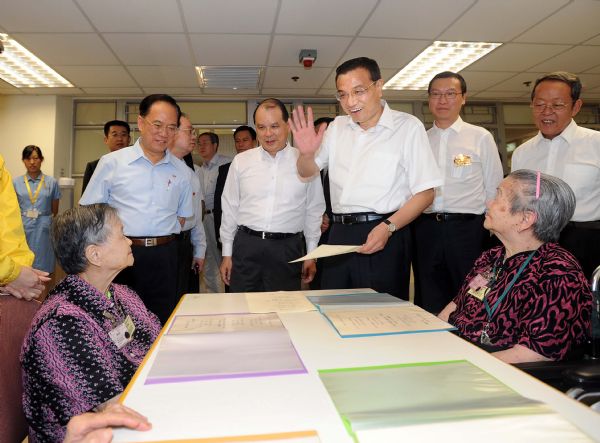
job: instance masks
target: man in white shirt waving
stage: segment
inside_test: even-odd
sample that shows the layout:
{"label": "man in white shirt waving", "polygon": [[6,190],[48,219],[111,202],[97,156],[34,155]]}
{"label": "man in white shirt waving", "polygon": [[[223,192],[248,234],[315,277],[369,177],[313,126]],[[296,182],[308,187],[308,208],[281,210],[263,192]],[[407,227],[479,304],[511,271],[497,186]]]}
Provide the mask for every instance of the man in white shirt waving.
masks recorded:
{"label": "man in white shirt waving", "polygon": [[289,290],[300,290],[301,282],[308,283],[313,279],[316,269],[315,261],[310,260],[300,263],[287,263],[316,248],[320,235],[321,216],[326,208],[320,179],[302,180],[295,169],[299,152],[288,143],[289,126],[287,109],[281,101],[272,98],[261,101],[254,113],[254,121],[260,146],[238,154],[231,164],[222,197],[222,221],[220,231],[223,258],[220,270],[224,283],[230,285],[230,292],[247,292]]}
{"label": "man in white shirt waving", "polygon": [[306,116],[301,108],[295,109],[291,124],[295,144],[301,153],[298,163],[298,171],[302,177],[318,176],[319,169],[328,168],[333,216],[329,244],[362,245],[357,254],[347,254],[324,259],[322,289],[369,287],[408,300],[411,240],[407,225],[433,202],[433,188],[443,183],[422,124],[415,116],[392,110],[382,98],[383,81],[376,60],[362,57],[346,61],[336,69],[336,96],[347,115],[338,117],[326,129],[322,128],[315,134],[312,111],[309,107]]}
{"label": "man in white shirt waving", "polygon": [[531,96],[532,102],[533,119],[539,131],[537,135],[517,148],[512,157],[512,170],[525,169],[539,170],[544,173],[561,178],[573,189],[576,197],[576,208],[572,219],[562,232],[559,242],[578,259],[587,278],[590,278],[596,266],[600,265],[600,132],[578,126],[573,119],[581,109],[582,103],[580,96],[582,85],[580,79],[574,74],[566,72],[555,72],[542,76],[536,80]]}

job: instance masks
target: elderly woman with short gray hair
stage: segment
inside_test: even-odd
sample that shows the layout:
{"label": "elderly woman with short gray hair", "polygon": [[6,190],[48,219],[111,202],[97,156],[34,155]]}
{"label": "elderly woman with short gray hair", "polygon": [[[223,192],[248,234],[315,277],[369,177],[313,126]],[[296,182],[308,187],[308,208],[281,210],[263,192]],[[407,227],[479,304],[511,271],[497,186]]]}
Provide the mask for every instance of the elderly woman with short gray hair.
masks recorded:
{"label": "elderly woman with short gray hair", "polygon": [[24,411],[30,426],[29,438],[31,442],[54,442],[63,440],[67,423],[71,417],[97,408],[123,391],[160,331],[160,324],[156,316],[148,311],[137,294],[125,286],[112,284],[114,277],[123,269],[133,264],[130,241],[123,233],[123,226],[115,210],[104,203],[72,208],[55,218],[51,234],[55,254],[67,277],[56,286],[35,316],[23,345],[21,357],[24,389],[23,400]]}
{"label": "elderly woman with short gray hair", "polygon": [[499,238],[503,244],[483,253],[467,276],[459,293],[438,316],[456,326],[461,336],[491,352],[498,358],[510,363],[563,359],[575,348],[585,342],[590,324],[592,297],[588,284],[579,264],[573,255],[557,244],[560,232],[571,218],[575,208],[575,196],[570,187],[563,181],[555,177],[528,170],[516,170],[502,181],[498,188],[496,197],[488,203],[484,226]]}

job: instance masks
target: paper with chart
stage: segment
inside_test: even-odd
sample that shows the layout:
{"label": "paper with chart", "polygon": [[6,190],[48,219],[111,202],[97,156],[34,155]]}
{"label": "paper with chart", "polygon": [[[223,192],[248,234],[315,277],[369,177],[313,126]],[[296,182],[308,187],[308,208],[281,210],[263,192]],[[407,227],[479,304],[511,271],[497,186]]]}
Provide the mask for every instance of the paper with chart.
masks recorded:
{"label": "paper with chart", "polygon": [[357,251],[362,245],[333,245],[323,244],[304,256],[295,260],[288,262],[293,263],[313,259],[323,258],[338,255],[350,253]]}
{"label": "paper with chart", "polygon": [[446,331],[456,329],[451,325],[445,322],[428,312],[411,304],[403,306],[393,307],[338,310],[326,310],[322,312],[342,337],[361,337],[368,336],[425,332]]}
{"label": "paper with chart", "polygon": [[306,369],[294,347],[287,331],[276,314],[238,314],[182,316],[176,316],[170,329],[161,339],[157,354],[144,384],[174,383],[201,380],[283,375],[306,373]]}

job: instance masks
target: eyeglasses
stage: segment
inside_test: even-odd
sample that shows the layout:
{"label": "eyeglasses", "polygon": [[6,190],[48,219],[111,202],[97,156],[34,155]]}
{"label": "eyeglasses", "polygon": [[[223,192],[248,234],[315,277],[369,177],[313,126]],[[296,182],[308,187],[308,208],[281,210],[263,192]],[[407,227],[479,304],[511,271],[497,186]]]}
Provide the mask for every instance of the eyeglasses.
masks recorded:
{"label": "eyeglasses", "polygon": [[374,85],[377,81],[374,81],[366,87],[358,87],[350,91],[350,93],[342,92],[338,91],[335,95],[336,99],[341,102],[342,101],[347,100],[351,95],[354,99],[355,98],[361,97],[367,93],[369,88]]}
{"label": "eyeglasses", "polygon": [[544,113],[547,109],[551,112],[560,112],[565,110],[568,106],[568,104],[562,103],[553,103],[549,104],[545,103],[532,103],[530,106],[535,113]]}
{"label": "eyeglasses", "polygon": [[191,136],[195,136],[196,131],[195,128],[191,127],[193,128],[179,128],[177,129],[181,132],[187,133]]}
{"label": "eyeglasses", "polygon": [[167,133],[170,134],[175,134],[179,129],[176,125],[172,124],[168,125],[160,121],[154,121],[152,122],[147,119],[148,118],[142,117],[146,122],[152,126],[154,131],[157,132],[162,132],[163,129],[166,129]]}
{"label": "eyeglasses", "polygon": [[462,95],[462,92],[457,92],[452,90],[450,91],[442,92],[434,91],[430,93],[429,94],[430,99],[435,100],[440,100],[443,96],[446,100],[451,101],[456,99],[458,95]]}

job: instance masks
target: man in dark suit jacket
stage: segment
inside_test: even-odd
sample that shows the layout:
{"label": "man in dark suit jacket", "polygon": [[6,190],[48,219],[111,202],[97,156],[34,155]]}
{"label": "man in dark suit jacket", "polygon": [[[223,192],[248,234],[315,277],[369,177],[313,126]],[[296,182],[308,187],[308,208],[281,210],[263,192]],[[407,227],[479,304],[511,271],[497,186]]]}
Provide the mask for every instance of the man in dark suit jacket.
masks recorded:
{"label": "man in dark suit jacket", "polygon": [[[221,248],[220,237],[220,229],[222,213],[221,198],[225,184],[231,162],[219,167],[218,175],[216,183],[214,199],[214,208],[213,212],[215,229],[219,249]],[[255,148],[257,145],[256,133],[253,128],[245,125],[241,125],[235,130],[233,135],[235,142],[235,147],[238,154],[249,149]]]}
{"label": "man in dark suit jacket", "polygon": [[[113,120],[108,122],[104,126],[104,142],[111,152],[121,149],[130,145],[130,127],[127,122],[119,120]],[[98,164],[99,159],[87,163],[83,179],[82,190],[82,195],[85,190]]]}

